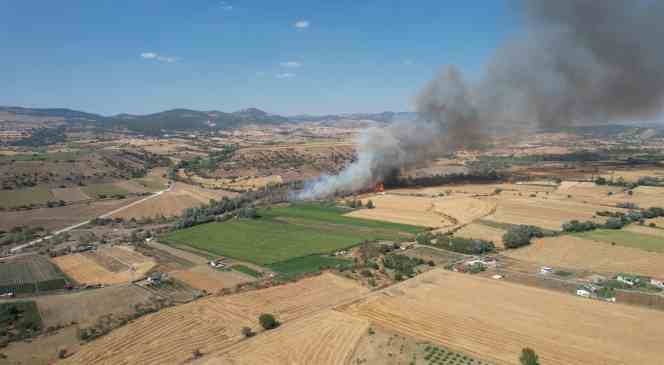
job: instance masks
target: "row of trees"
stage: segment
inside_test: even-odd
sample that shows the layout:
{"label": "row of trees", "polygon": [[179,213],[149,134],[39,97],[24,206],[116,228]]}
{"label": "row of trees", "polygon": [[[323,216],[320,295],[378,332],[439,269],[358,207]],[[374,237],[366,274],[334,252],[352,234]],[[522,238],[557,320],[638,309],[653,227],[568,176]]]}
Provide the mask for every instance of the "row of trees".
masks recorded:
{"label": "row of trees", "polygon": [[495,251],[495,246],[493,242],[479,239],[472,239],[460,237],[456,237],[448,234],[426,232],[417,236],[417,241],[419,244],[432,246],[460,253],[475,255],[489,253]]}
{"label": "row of trees", "polygon": [[620,229],[627,225],[637,222],[644,223],[646,219],[661,217],[664,217],[664,208],[658,207],[651,207],[651,208],[639,210],[631,210],[627,212],[612,212],[608,211],[604,212],[597,212],[597,215],[602,216],[608,216],[608,219],[603,223],[597,223],[590,221],[582,221],[574,220],[564,223],[562,227],[563,231],[568,232],[583,232],[602,228],[605,229]]}

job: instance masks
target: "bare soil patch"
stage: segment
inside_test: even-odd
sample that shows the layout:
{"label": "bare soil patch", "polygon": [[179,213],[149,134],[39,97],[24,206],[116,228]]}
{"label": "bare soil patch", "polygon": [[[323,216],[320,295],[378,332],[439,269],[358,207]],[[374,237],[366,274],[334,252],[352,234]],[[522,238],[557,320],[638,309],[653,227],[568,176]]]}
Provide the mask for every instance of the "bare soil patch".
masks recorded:
{"label": "bare soil patch", "polygon": [[187,270],[173,271],[171,275],[180,280],[197,289],[204,290],[210,293],[216,293],[225,288],[233,288],[237,285],[253,281],[256,279],[233,270],[227,271],[220,271],[205,265],[199,265]]}
{"label": "bare soil patch", "polygon": [[108,248],[100,248],[95,252],[79,253],[56,257],[53,260],[60,268],[64,272],[79,283],[94,284],[103,284],[110,285],[130,282],[144,277],[146,273],[156,265],[156,262],[152,259],[135,252],[128,248],[115,246]]}

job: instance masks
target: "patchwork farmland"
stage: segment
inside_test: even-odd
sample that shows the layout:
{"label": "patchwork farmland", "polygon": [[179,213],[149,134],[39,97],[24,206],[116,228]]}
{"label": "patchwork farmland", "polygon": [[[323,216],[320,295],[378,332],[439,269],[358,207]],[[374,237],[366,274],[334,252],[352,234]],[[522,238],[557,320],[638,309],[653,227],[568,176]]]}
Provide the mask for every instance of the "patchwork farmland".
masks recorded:
{"label": "patchwork farmland", "polygon": [[0,294],[7,293],[32,293],[36,292],[63,289],[67,282],[67,278],[48,258],[37,255],[32,255],[14,259],[0,260]]}
{"label": "patchwork farmland", "polygon": [[127,247],[115,246],[116,247],[101,248],[94,252],[78,253],[57,257],[53,259],[60,269],[79,283],[94,284],[116,284],[130,282],[142,278],[151,269],[157,265],[155,261],[138,253]]}

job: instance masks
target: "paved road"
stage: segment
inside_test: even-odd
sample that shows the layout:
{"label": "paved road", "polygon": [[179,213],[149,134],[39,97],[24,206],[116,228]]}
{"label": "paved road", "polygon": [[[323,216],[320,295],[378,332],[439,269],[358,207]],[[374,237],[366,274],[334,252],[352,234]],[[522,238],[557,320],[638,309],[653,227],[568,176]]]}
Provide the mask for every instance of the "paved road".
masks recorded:
{"label": "paved road", "polygon": [[[11,253],[15,253],[19,252],[23,249],[63,233],[67,232],[85,225],[90,223],[92,220],[87,220],[71,226],[66,227],[62,229],[56,231],[52,234],[29,242],[15,247],[10,250]],[[171,183],[168,188],[157,192],[151,195],[116,209],[112,211],[99,216],[98,218],[107,218],[114,214],[129,208],[135,205],[140,204],[144,202],[159,196],[164,193],[172,190],[176,183]]]}

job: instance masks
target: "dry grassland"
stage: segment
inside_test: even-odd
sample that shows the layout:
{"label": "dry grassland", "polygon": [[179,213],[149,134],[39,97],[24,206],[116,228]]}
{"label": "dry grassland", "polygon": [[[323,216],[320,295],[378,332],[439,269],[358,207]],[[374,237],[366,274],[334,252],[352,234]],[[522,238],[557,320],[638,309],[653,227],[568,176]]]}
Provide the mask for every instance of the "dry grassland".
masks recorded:
{"label": "dry grassland", "polygon": [[519,249],[506,251],[502,254],[516,259],[541,265],[579,270],[588,270],[603,273],[610,273],[625,272],[659,277],[664,275],[664,254],[646,251],[639,249],[603,243],[567,235],[534,240],[531,245]]}
{"label": "dry grassland", "polygon": [[563,223],[574,219],[581,220],[593,220],[602,222],[605,220],[592,218],[597,211],[614,210],[622,210],[596,204],[588,204],[567,200],[547,199],[540,197],[521,197],[507,196],[502,194],[497,197],[498,204],[496,212],[484,219],[511,224],[524,224],[533,225],[548,229],[556,230],[560,230]]}
{"label": "dry grassland", "polygon": [[53,334],[39,336],[28,341],[19,341],[10,343],[8,346],[2,349],[2,353],[6,355],[6,359],[0,358],[0,365],[22,365],[26,364],[33,365],[46,365],[55,363],[58,358],[58,354],[60,350],[66,348],[70,353],[76,351],[79,347],[79,342],[77,338],[77,329],[74,325],[60,330]]}
{"label": "dry grassland", "polygon": [[491,241],[499,248],[504,248],[502,238],[506,231],[502,229],[497,228],[484,225],[480,223],[472,223],[465,226],[461,229],[455,232],[455,236],[464,237],[464,238],[481,239]]}
{"label": "dry grassland", "polygon": [[144,256],[128,248],[115,246],[108,248],[101,248],[94,252],[72,254],[54,258],[53,260],[60,268],[63,272],[76,281],[80,283],[93,284],[102,284],[107,285],[125,283],[142,278],[151,269],[156,266],[156,262],[152,259]]}
{"label": "dry grassland", "polygon": [[283,182],[281,175],[273,175],[261,177],[245,177],[236,179],[218,178],[220,179],[206,178],[196,175],[189,177],[195,182],[207,188],[242,190],[255,189],[263,187],[272,184],[278,184]]}
{"label": "dry grassland", "polygon": [[159,250],[161,250],[180,258],[195,264],[206,265],[209,261],[206,257],[192,253],[188,251],[181,250],[174,247],[157,242],[153,240],[149,244],[149,245]]}
{"label": "dry grassland", "polygon": [[[637,225],[631,225],[623,229],[627,231],[653,236],[658,237],[660,237],[664,239],[664,229],[660,228],[653,228],[645,226]],[[664,245],[664,241],[663,239],[663,243]]]}
{"label": "dry grassland", "polygon": [[278,329],[239,343],[226,350],[220,351],[224,354],[202,359],[199,364],[266,364],[315,364],[319,365],[334,364],[349,364],[358,341],[367,333],[369,326],[369,321],[354,317],[332,310],[327,310],[317,314],[288,323]]}
{"label": "dry grassland", "polygon": [[35,298],[37,302],[45,327],[65,325],[75,322],[84,327],[94,324],[100,317],[111,314],[118,317],[135,313],[134,305],[149,302],[151,296],[149,292],[135,285],[121,285],[97,289],[59,295],[40,296]]}
{"label": "dry grassland", "polygon": [[661,218],[655,218],[646,220],[645,224],[648,225],[652,223],[655,223],[656,227],[663,228],[664,228],[664,217],[659,217]]}
{"label": "dry grassland", "polygon": [[656,207],[664,207],[664,187],[639,186],[633,190],[632,196],[625,193],[615,194],[610,197],[612,203],[630,202],[636,204],[641,208]]}
{"label": "dry grassland", "polygon": [[518,356],[524,346],[536,349],[542,364],[578,365],[659,364],[664,352],[661,341],[664,336],[664,319],[659,312],[638,307],[590,300],[548,290],[435,269],[401,284],[397,287],[384,290],[342,309],[346,313],[369,320],[379,325],[422,340],[428,341],[499,364],[518,364]]}
{"label": "dry grassland", "polygon": [[638,181],[641,177],[655,177],[664,178],[664,169],[651,169],[640,169],[618,170],[611,171],[601,176],[607,179],[612,180],[610,179],[617,180],[622,177],[625,181],[630,182],[634,182]]}
{"label": "dry grassland", "polygon": [[73,202],[87,200],[92,198],[87,195],[82,191],[80,187],[74,187],[70,188],[59,188],[51,189],[51,193],[53,194],[54,200],[62,200],[66,202]]}
{"label": "dry grassland", "polygon": [[170,275],[180,280],[197,289],[206,291],[210,293],[215,293],[226,288],[233,288],[237,285],[253,281],[256,279],[233,270],[227,271],[221,271],[213,269],[206,265],[199,265],[190,269],[171,272]]}
{"label": "dry grassland", "polygon": [[248,325],[258,330],[257,317],[262,313],[271,313],[286,326],[289,321],[318,312],[366,293],[367,289],[352,281],[330,274],[324,274],[294,283],[276,287],[233,295],[207,298],[190,303],[166,309],[154,314],[143,317],[83,347],[78,353],[62,362],[64,364],[176,364],[192,359],[192,352],[198,349],[205,355],[224,349],[242,339],[241,328]]}
{"label": "dry grassland", "polygon": [[390,190],[390,192],[395,194],[418,195],[437,196],[441,194],[446,194],[491,195],[495,193],[497,189],[507,192],[523,193],[536,192],[550,192],[555,190],[555,186],[539,184],[518,184],[503,183],[499,184],[474,184],[452,185],[446,185],[414,189],[400,189]]}
{"label": "dry grassland", "polygon": [[44,208],[22,211],[0,212],[0,230],[8,230],[16,226],[38,226],[43,227],[49,230],[54,230],[85,221],[129,204],[134,201],[140,199],[140,196],[127,199],[98,201],[93,203],[76,204],[64,207],[50,208]]}
{"label": "dry grassland", "polygon": [[175,186],[169,191],[163,193],[159,196],[136,205],[130,207],[112,215],[113,218],[118,218],[129,219],[134,218],[138,219],[159,217],[161,216],[170,217],[182,215],[182,211],[188,208],[197,207],[209,203],[210,199],[218,200],[225,196],[231,197],[238,194],[235,193],[217,190],[210,190],[187,184],[179,183],[175,183]]}

